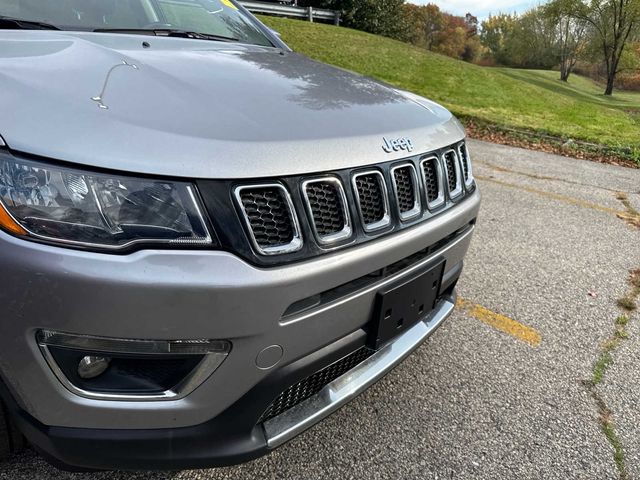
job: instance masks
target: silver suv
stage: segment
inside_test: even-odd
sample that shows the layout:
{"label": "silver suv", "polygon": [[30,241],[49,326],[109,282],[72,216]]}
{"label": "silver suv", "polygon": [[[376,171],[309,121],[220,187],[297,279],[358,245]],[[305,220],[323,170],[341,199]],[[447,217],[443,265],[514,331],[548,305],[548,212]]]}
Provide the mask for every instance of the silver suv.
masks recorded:
{"label": "silver suv", "polygon": [[2,307],[0,345],[0,458],[19,448],[25,438],[55,465],[76,469],[166,469],[219,466],[247,461],[269,452],[335,411],[383,376],[419,346],[453,312],[456,285],[472,235],[480,202],[462,126],[446,109],[426,99],[314,61],[292,52],[274,33],[232,0],[0,0],[0,303]]}

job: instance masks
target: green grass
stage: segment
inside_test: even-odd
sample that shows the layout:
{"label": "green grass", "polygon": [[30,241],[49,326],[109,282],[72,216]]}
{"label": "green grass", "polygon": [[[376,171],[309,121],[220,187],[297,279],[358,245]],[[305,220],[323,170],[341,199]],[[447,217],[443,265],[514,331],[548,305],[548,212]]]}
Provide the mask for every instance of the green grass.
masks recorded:
{"label": "green grass", "polygon": [[625,457],[621,442],[613,426],[609,423],[602,423],[602,429],[604,434],[614,450],[614,460],[620,476],[623,480],[628,478],[625,462]]}
{"label": "green grass", "polygon": [[369,76],[438,101],[457,115],[507,127],[531,130],[542,133],[616,147],[630,147],[640,159],[640,93],[618,92],[611,98],[603,96],[603,88],[588,79],[573,75],[567,85],[557,80],[558,72],[481,67],[432,53],[410,45],[382,37],[340,27],[264,16],[263,21],[281,34],[282,38],[295,50],[318,60]]}
{"label": "green grass", "polygon": [[613,361],[610,351],[604,351],[600,356],[594,365],[593,370],[592,384],[595,386],[601,383],[608,369],[611,365]]}

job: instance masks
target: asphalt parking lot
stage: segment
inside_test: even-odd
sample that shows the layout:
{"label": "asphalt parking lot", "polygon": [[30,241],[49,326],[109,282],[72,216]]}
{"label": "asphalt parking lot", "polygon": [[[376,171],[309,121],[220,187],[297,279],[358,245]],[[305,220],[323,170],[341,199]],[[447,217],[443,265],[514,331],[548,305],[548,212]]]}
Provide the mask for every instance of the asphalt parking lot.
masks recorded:
{"label": "asphalt parking lot", "polygon": [[599,479],[640,478],[640,314],[629,314],[629,324],[616,320],[624,313],[617,301],[630,291],[629,272],[640,267],[640,228],[629,224],[630,207],[640,210],[640,171],[471,141],[474,169],[483,193],[482,212],[458,292],[463,300],[455,314],[423,347],[369,391],[319,425],[263,459],[235,468],[167,473],[119,473],[75,474],[60,472],[29,451],[0,467],[0,479],[123,479],[390,478],[491,478]]}

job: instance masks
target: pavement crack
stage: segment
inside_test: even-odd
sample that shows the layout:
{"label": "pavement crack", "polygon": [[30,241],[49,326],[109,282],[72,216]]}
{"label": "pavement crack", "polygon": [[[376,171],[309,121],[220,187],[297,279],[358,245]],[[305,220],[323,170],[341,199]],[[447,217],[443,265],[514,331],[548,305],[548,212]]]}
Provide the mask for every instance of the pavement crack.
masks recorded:
{"label": "pavement crack", "polygon": [[637,308],[637,303],[640,296],[640,268],[631,271],[628,280],[630,291],[624,296],[625,302],[618,301],[618,306],[625,312],[615,319],[613,333],[602,345],[597,359],[593,365],[591,378],[584,383],[595,402],[598,412],[598,418],[601,430],[614,451],[614,459],[619,475],[620,480],[628,480],[629,476],[623,446],[615,428],[614,413],[599,392],[597,387],[605,380],[607,372],[614,362],[613,354],[623,342],[629,338],[628,326],[630,319],[630,313]]}
{"label": "pavement crack", "polygon": [[620,480],[628,480],[629,478],[628,472],[625,461],[625,457],[621,442],[615,430],[612,412],[598,393],[592,390],[591,394],[597,404],[600,424],[602,431],[608,441],[612,446],[614,450],[614,460],[619,473]]}
{"label": "pavement crack", "polygon": [[625,209],[625,211],[618,214],[618,218],[622,219],[630,225],[635,227],[640,228],[640,212],[633,207],[626,193],[619,190],[616,194],[616,198],[621,202]]}
{"label": "pavement crack", "polygon": [[597,204],[572,197],[530,187],[511,183],[497,179],[493,177],[488,177],[480,175],[474,175],[477,180],[489,182],[510,188],[516,189],[572,205],[593,210],[615,215],[619,217],[621,215],[625,215],[627,212],[620,210]]}
{"label": "pavement crack", "polygon": [[[541,175],[508,168],[500,166],[490,163],[476,160],[476,163],[483,165],[497,172],[510,173],[538,180],[544,180],[555,181],[568,184],[598,189],[610,192],[619,193],[619,190],[588,183],[583,183],[578,181],[557,177],[545,175]],[[625,193],[633,193],[631,192],[622,192]]]}

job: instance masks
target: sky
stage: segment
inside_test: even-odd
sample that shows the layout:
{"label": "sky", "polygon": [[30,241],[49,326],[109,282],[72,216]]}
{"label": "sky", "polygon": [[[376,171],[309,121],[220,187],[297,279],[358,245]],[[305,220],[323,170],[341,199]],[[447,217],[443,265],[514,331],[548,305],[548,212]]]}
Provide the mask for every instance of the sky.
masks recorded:
{"label": "sky", "polygon": [[464,15],[469,12],[476,16],[481,20],[485,19],[491,14],[503,12],[510,13],[516,12],[520,13],[541,3],[545,3],[538,0],[521,1],[515,0],[409,0],[413,3],[420,4],[435,3],[444,11],[458,15]]}

